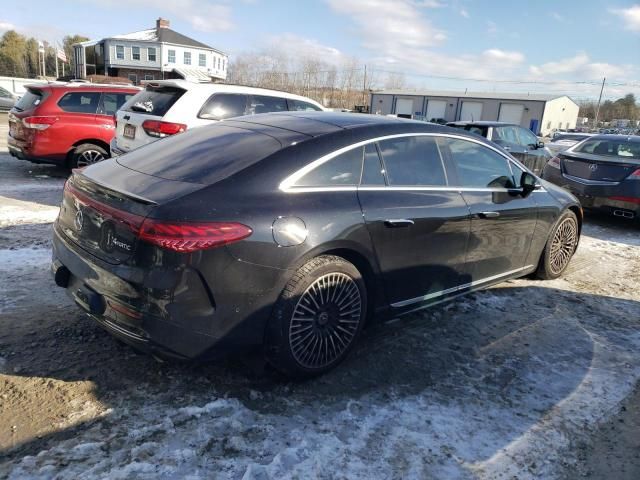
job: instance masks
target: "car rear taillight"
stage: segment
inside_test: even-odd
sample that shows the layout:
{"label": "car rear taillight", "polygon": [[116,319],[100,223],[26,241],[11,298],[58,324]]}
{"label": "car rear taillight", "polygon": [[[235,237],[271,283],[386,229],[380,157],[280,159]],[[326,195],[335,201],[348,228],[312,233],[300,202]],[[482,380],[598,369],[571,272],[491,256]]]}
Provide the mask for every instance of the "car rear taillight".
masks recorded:
{"label": "car rear taillight", "polygon": [[31,117],[27,117],[22,120],[24,127],[39,130],[44,130],[48,128],[56,122],[58,118],[54,116],[33,116]]}
{"label": "car rear taillight", "polygon": [[221,246],[240,241],[252,235],[252,229],[242,224],[225,222],[198,223],[168,222],[146,218],[140,229],[139,238],[159,247],[183,253],[187,253]]}
{"label": "car rear taillight", "polygon": [[638,169],[637,169],[629,175],[628,179],[636,180],[640,180],[640,168]]}
{"label": "car rear taillight", "polygon": [[556,157],[551,158],[548,163],[549,166],[558,169],[560,169],[560,157],[558,156],[554,156]]}
{"label": "car rear taillight", "polygon": [[147,120],[143,122],[142,127],[147,134],[151,136],[158,137],[164,137],[184,132],[187,128],[187,126],[183,124],[168,122],[151,120]]}

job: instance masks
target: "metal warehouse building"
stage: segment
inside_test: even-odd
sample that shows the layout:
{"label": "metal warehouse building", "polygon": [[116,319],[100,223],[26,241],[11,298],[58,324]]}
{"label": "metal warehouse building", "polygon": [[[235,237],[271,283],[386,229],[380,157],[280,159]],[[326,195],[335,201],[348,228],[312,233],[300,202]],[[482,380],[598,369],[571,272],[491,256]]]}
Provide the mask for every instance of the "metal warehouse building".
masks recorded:
{"label": "metal warehouse building", "polygon": [[406,91],[385,90],[370,93],[370,112],[385,115],[394,114],[400,117],[429,121],[449,122],[474,120],[499,121],[517,124],[531,130],[538,135],[547,135],[557,129],[575,128],[579,109],[578,105],[566,95],[516,94],[469,92],[461,93],[446,91]]}

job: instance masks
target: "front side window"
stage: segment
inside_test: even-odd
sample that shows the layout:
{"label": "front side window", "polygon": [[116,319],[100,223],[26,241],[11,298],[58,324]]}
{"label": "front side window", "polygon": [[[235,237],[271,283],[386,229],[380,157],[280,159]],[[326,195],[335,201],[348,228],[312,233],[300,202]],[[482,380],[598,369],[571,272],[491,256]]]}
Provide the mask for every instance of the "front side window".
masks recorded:
{"label": "front side window", "polygon": [[171,49],[169,49],[168,52],[168,63],[176,63],[176,51]]}
{"label": "front side window", "polygon": [[125,56],[124,51],[124,46],[122,45],[116,45],[116,59],[120,60],[124,60]]}
{"label": "front side window", "polygon": [[182,62],[186,65],[191,65],[191,52],[184,52],[184,62]]}
{"label": "front side window", "polygon": [[538,142],[537,138],[531,131],[524,128],[518,128],[517,131],[520,142],[519,141],[520,145],[525,146],[536,146]]}
{"label": "front side window", "polygon": [[492,139],[495,141],[501,141],[506,143],[515,144],[519,144],[517,133],[515,127],[509,126],[507,127],[498,127],[494,128]]}
{"label": "front side window", "polygon": [[314,105],[310,103],[298,100],[287,99],[288,107],[289,111],[320,111],[321,109]]}
{"label": "front side window", "polygon": [[320,187],[343,186],[354,186],[359,184],[363,158],[363,147],[357,147],[341,154],[322,164],[309,172],[297,181],[294,186],[301,187]]}
{"label": "front side window", "polygon": [[101,94],[98,92],[74,92],[65,94],[58,102],[58,105],[63,111],[68,112],[94,114],[97,112]]}
{"label": "front side window", "polygon": [[132,46],[132,59],[135,60],[140,60],[140,47],[136,46]]}
{"label": "front side window", "polygon": [[250,105],[247,114],[255,114],[284,111],[287,111],[287,104],[285,98],[266,96],[262,96],[254,95],[250,97]]}
{"label": "front side window", "polygon": [[458,186],[469,188],[515,188],[512,172],[505,157],[486,147],[477,143],[460,139],[446,138],[442,141],[448,149],[458,174]]}
{"label": "front side window", "polygon": [[218,120],[239,116],[247,114],[247,108],[248,96],[241,94],[215,94],[206,101],[199,114],[199,118]]}
{"label": "front side window", "polygon": [[157,58],[156,55],[156,48],[154,47],[148,47],[147,49],[147,53],[148,61],[153,62],[155,62]]}
{"label": "front side window", "polygon": [[435,138],[426,136],[413,136],[389,139],[379,142],[380,152],[382,156],[388,181],[391,186],[446,186],[447,182],[444,167]]}
{"label": "front side window", "polygon": [[115,114],[117,110],[133,96],[133,94],[113,93],[104,93],[102,100],[102,104],[99,110],[99,114],[109,115],[111,116]]}
{"label": "front side window", "polygon": [[201,54],[203,53],[199,54],[199,66],[202,67],[206,67],[206,54]]}

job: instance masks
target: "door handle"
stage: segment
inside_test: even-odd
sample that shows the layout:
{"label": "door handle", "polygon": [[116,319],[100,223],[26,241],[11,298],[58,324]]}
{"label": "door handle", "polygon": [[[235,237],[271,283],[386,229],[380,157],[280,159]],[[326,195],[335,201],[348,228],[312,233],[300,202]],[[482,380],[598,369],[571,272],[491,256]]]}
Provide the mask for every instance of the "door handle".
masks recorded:
{"label": "door handle", "polygon": [[389,228],[399,228],[408,227],[414,225],[414,221],[409,219],[388,219],[384,221],[384,225]]}
{"label": "door handle", "polygon": [[500,212],[494,211],[489,211],[485,212],[478,212],[476,216],[480,218],[496,218],[500,216]]}

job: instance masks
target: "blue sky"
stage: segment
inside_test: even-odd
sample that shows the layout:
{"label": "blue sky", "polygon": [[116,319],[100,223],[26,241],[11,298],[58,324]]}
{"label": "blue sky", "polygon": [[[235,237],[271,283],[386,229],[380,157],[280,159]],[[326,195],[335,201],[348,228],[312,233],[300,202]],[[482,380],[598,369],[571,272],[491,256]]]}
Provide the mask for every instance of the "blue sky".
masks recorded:
{"label": "blue sky", "polygon": [[[57,1],[29,0],[0,13],[0,30],[14,28],[24,33],[50,40],[60,39],[65,33],[79,33],[95,38],[150,28],[159,15],[169,19],[173,29],[234,55],[266,48],[278,48],[293,55],[317,57],[330,63],[340,64],[353,57],[378,73],[381,85],[388,71],[404,72],[409,87],[421,88],[520,91],[561,91],[579,98],[597,95],[599,88],[596,84],[605,75],[609,81],[604,96],[615,97],[630,91],[640,95],[640,3],[618,0],[547,1],[413,0],[185,0],[181,1],[111,0]],[[536,83],[503,83],[504,80],[523,80]]]}

